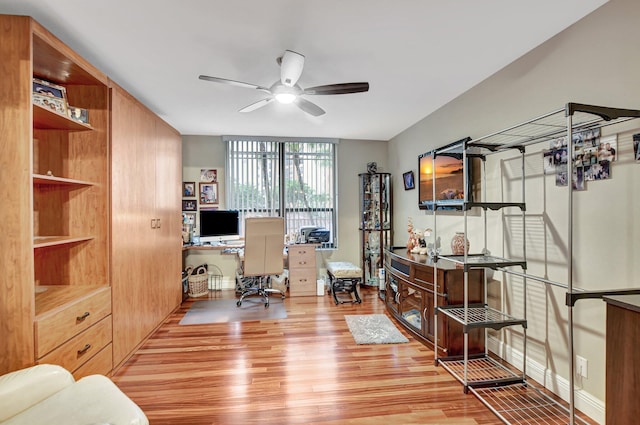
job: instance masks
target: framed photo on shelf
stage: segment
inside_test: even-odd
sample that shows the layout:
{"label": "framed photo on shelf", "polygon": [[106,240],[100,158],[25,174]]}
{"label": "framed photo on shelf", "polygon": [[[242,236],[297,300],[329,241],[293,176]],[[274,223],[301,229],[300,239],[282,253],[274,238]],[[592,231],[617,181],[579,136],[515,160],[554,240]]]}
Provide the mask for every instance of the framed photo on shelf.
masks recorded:
{"label": "framed photo on shelf", "polygon": [[199,183],[200,203],[202,205],[214,205],[218,204],[218,184],[214,182],[210,183],[205,183],[201,182]]}
{"label": "framed photo on shelf", "polygon": [[37,105],[63,115],[68,116],[68,109],[66,93],[66,88],[49,82],[44,80],[33,78],[32,95],[32,102]]}
{"label": "framed photo on shelf", "polygon": [[69,117],[76,121],[86,124],[88,124],[88,110],[86,109],[81,108],[72,106],[68,106],[68,111]]}
{"label": "framed photo on shelf", "polygon": [[183,182],[183,192],[182,196],[186,198],[195,198],[196,196],[196,187],[195,182]]}
{"label": "framed photo on shelf", "polygon": [[197,211],[197,202],[194,198],[194,200],[182,200],[182,210],[185,211]]}
{"label": "framed photo on shelf", "polygon": [[414,172],[413,171],[409,171],[404,173],[403,174],[404,189],[406,190],[410,190],[415,188]]}

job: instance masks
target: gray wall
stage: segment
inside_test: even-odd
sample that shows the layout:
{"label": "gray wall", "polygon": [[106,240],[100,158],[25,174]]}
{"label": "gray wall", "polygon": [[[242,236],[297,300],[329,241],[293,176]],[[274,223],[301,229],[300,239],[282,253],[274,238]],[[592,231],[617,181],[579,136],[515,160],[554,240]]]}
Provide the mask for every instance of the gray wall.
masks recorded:
{"label": "gray wall", "polygon": [[[568,101],[616,107],[640,109],[640,45],[637,28],[640,17],[640,3],[636,0],[612,0],[601,8],[392,139],[389,144],[389,168],[395,176],[411,169],[417,172],[417,155],[466,136],[480,137],[560,108]],[[640,204],[636,186],[640,165],[633,160],[631,135],[640,122],[614,131],[618,136],[618,162],[614,163],[611,180],[588,182],[588,190],[574,194],[573,243],[574,285],[588,289],[639,287],[640,265],[634,260],[640,253],[640,227],[634,214]],[[527,152],[527,232],[530,273],[566,283],[567,275],[568,191],[555,186],[554,176],[542,176],[541,145]],[[564,304],[564,291],[545,287],[530,280],[526,294],[529,311],[529,371],[536,379],[566,398],[569,373],[568,359],[567,310]],[[600,422],[604,422],[605,342],[605,305],[600,301],[583,301],[574,309],[576,353],[589,361],[589,377],[576,381],[578,388],[577,405]],[[411,216],[418,227],[432,227],[432,217],[417,209],[417,191],[404,192],[400,178],[394,184],[396,244],[405,244],[407,216]],[[513,197],[513,160],[504,156],[495,158],[487,164],[492,183],[487,191],[497,196]],[[511,254],[515,230],[506,215],[500,213],[490,221],[489,249],[495,254]],[[495,351],[512,360],[522,354],[521,329],[512,329],[493,335],[491,343]],[[521,280],[505,276],[507,287],[504,298],[496,300],[515,313],[522,313],[523,286]],[[462,227],[460,215],[437,218],[445,249],[454,232]],[[470,220],[470,237],[472,248],[482,248],[482,222],[475,217]]]}

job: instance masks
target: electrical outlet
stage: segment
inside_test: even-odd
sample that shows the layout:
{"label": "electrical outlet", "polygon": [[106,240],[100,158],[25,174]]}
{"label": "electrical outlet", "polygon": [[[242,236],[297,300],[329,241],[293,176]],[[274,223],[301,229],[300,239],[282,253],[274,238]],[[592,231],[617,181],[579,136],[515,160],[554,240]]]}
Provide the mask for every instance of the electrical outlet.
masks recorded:
{"label": "electrical outlet", "polygon": [[577,375],[581,376],[584,378],[588,378],[588,363],[587,359],[580,356],[576,356],[576,371]]}

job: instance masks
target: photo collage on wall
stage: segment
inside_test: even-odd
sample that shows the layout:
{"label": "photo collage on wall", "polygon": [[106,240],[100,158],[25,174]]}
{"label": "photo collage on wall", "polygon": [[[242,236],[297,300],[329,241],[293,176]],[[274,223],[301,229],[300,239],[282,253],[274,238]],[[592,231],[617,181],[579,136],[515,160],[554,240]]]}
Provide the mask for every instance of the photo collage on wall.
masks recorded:
{"label": "photo collage on wall", "polygon": [[[617,135],[601,138],[600,129],[594,129],[573,134],[573,156],[572,185],[574,190],[586,190],[585,181],[610,179],[611,175],[611,165],[617,158]],[[566,137],[551,140],[549,149],[543,151],[544,174],[555,174],[556,186],[566,186],[568,182],[568,149]],[[640,142],[640,133],[637,138]]]}

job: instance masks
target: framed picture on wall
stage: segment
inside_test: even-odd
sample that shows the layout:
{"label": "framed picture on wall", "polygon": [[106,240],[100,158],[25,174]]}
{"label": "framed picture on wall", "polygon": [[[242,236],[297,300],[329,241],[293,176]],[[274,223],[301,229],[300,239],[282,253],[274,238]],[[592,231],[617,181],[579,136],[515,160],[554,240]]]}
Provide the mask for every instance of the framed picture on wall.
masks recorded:
{"label": "framed picture on wall", "polygon": [[196,187],[195,182],[183,182],[183,192],[182,196],[186,198],[189,198],[196,197]]}
{"label": "framed picture on wall", "polygon": [[215,169],[201,169],[200,180],[202,182],[218,183],[217,182],[217,170]]}
{"label": "framed picture on wall", "polygon": [[217,183],[202,183],[199,184],[200,202],[201,205],[214,205],[218,204],[218,187]]}
{"label": "framed picture on wall", "polygon": [[414,172],[413,171],[409,171],[404,173],[403,174],[404,189],[406,190],[410,190],[415,188]]}
{"label": "framed picture on wall", "polygon": [[182,200],[182,210],[185,211],[197,211],[197,202],[194,198],[194,200]]}

